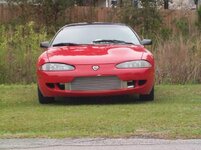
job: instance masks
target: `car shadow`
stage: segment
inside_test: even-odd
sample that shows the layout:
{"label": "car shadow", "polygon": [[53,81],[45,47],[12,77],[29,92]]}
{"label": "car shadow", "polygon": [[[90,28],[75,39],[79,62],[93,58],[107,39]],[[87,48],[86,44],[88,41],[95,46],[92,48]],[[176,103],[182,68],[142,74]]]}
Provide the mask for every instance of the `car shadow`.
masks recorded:
{"label": "car shadow", "polygon": [[144,103],[143,101],[139,101],[139,99],[137,95],[131,95],[133,96],[126,95],[122,95],[120,96],[112,96],[94,97],[62,97],[57,97],[53,105],[107,105],[124,104],[139,104]]}

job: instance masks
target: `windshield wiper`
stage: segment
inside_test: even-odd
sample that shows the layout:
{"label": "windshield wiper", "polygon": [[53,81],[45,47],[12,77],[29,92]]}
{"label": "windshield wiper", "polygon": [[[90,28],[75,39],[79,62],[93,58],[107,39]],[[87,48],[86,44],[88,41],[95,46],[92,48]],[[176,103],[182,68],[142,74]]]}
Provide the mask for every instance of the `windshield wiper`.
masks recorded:
{"label": "windshield wiper", "polygon": [[121,44],[133,44],[134,46],[134,43],[130,42],[123,41],[119,40],[112,40],[102,39],[98,40],[100,39],[94,41],[92,42],[96,44],[101,43],[108,43]]}
{"label": "windshield wiper", "polygon": [[53,47],[60,46],[77,46],[81,44],[73,43],[56,43],[58,44],[54,44]]}

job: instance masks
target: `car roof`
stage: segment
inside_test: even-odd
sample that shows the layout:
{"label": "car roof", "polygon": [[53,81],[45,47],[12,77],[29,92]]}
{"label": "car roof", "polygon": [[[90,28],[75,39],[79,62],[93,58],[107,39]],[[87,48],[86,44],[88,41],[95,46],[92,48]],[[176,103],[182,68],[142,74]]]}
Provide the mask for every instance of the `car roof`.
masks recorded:
{"label": "car roof", "polygon": [[126,25],[122,23],[118,23],[104,22],[83,22],[79,23],[76,23],[68,24],[62,27],[63,28],[73,26],[78,26],[91,25],[115,25],[126,26]]}

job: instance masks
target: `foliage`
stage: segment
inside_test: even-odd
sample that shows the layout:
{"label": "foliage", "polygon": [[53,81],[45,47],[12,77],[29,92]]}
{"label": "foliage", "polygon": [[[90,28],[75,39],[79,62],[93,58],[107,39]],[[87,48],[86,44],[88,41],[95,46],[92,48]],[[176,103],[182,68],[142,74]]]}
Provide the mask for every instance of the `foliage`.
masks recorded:
{"label": "foliage", "polygon": [[53,25],[55,27],[62,24],[67,20],[65,16],[65,12],[67,8],[72,6],[73,4],[74,6],[74,0],[30,0],[7,0],[7,2],[11,5],[15,5],[17,4],[20,8],[22,13],[21,16],[23,22],[27,22],[27,20],[39,19],[35,21],[39,22],[37,23],[43,24],[48,27]]}
{"label": "foliage", "polygon": [[200,6],[197,11],[198,17],[198,23],[197,24],[199,29],[201,30],[201,6]]}
{"label": "foliage", "polygon": [[167,28],[168,27],[164,27],[159,30],[161,31],[157,33],[160,35],[160,40],[168,40],[172,35],[173,34],[171,29]]}
{"label": "foliage", "polygon": [[144,37],[149,36],[154,36],[156,31],[159,29],[162,22],[162,19],[160,14],[157,8],[156,0],[148,1],[150,0],[142,0],[141,2],[142,8],[139,9],[131,6],[128,4],[123,6],[125,7],[120,12],[119,17],[120,15],[121,22],[128,24],[136,29]]}
{"label": "foliage", "polygon": [[83,0],[75,0],[75,4],[79,6],[82,6],[83,4]]}
{"label": "foliage", "polygon": [[[138,5],[139,6],[144,7],[148,7],[146,6],[151,7],[157,7],[155,6],[159,7],[163,5],[166,5],[164,4],[168,1],[166,0],[135,0]],[[131,6],[131,5],[135,6],[133,1],[131,0],[123,0],[122,3],[125,7],[127,5]],[[121,0],[120,2],[120,6],[123,6],[121,4]]]}
{"label": "foliage", "polygon": [[[142,0],[141,2],[142,8],[131,7],[130,0],[124,2],[121,8],[117,7],[117,8],[106,9],[91,7],[83,7],[81,10],[79,6],[74,9],[69,8],[65,14],[68,12],[69,16],[69,20],[67,21],[65,17],[61,15],[64,10],[65,4],[68,8],[72,5],[72,1],[65,2],[63,1],[54,1],[61,3],[66,3],[62,6],[55,6],[53,1],[41,0],[30,2],[26,0],[20,0],[16,1],[12,0],[7,0],[12,4],[17,3],[22,11],[22,15],[15,25],[5,24],[7,25],[0,25],[0,83],[26,83],[35,82],[35,62],[41,51],[38,47],[39,43],[44,40],[47,40],[47,37],[52,37],[56,30],[64,24],[69,21],[74,22],[94,22],[98,21],[113,22],[120,22],[128,24],[132,27],[144,38],[151,38],[154,44],[152,47],[148,47],[154,54],[156,61],[156,83],[177,83],[181,84],[188,83],[201,83],[201,68],[200,64],[201,52],[201,8],[197,10],[198,14],[197,28],[191,18],[196,18],[190,13],[178,13],[178,11],[160,11],[157,9],[159,0]],[[57,9],[51,10],[55,7],[61,7],[62,11],[56,12]],[[27,24],[28,20],[33,20],[37,23],[32,22]],[[99,12],[103,10],[107,12],[105,13]],[[105,14],[108,16],[100,16]],[[190,14],[189,16],[185,14]],[[28,56],[30,56],[30,61]]]}
{"label": "foliage", "polygon": [[201,75],[200,77],[201,71],[201,35],[197,35],[193,34],[187,38],[181,34],[179,35],[173,35],[168,39],[164,41],[159,42],[158,49],[158,51],[155,51],[156,65],[156,81],[159,83],[175,83],[179,84],[192,83],[201,83]]}
{"label": "foliage", "polygon": [[189,33],[188,30],[189,29],[188,26],[188,20],[185,18],[180,18],[179,20],[175,20],[177,29],[181,31],[180,32],[184,35],[188,34]]}
{"label": "foliage", "polygon": [[[172,83],[176,84],[197,83],[201,83],[201,75],[200,77],[201,71],[201,34],[200,29],[196,28],[195,23],[188,17],[194,17],[192,14],[188,16],[177,14],[171,23],[172,28],[168,29],[165,25],[160,30],[162,34],[158,34],[157,51],[153,51],[156,59],[156,79],[157,83]],[[180,16],[180,18],[177,17]]]}
{"label": "foliage", "polygon": [[24,25],[19,25],[15,27],[10,26],[6,27],[3,25],[0,26],[0,75],[1,73],[0,79],[0,83],[28,83],[35,82],[35,65],[37,58],[41,52],[39,48],[39,43],[47,38],[47,35],[44,29],[39,29],[37,33],[34,28],[34,22],[30,22]]}

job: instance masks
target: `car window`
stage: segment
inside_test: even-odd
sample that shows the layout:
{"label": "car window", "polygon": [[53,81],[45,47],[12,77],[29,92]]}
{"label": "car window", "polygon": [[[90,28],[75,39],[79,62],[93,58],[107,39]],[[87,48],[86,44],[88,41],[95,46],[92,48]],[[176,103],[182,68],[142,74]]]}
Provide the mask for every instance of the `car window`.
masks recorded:
{"label": "car window", "polygon": [[86,44],[93,44],[93,41],[102,40],[115,40],[124,41],[130,43],[132,43],[138,45],[140,44],[139,40],[137,36],[129,27],[121,25],[82,25],[80,26],[70,26],[63,29],[57,34],[53,40],[51,45],[54,45],[60,43],[67,43]]}

